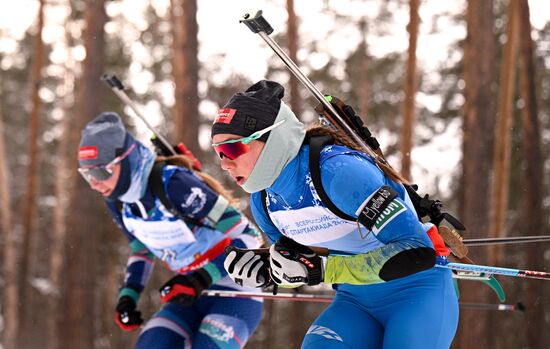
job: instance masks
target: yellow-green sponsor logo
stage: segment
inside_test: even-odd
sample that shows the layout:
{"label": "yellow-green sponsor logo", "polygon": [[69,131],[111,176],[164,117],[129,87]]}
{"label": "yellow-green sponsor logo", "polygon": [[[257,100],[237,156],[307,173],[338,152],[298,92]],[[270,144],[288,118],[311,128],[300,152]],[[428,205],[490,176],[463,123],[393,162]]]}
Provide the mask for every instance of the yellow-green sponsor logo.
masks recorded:
{"label": "yellow-green sponsor logo", "polygon": [[388,205],[380,215],[377,219],[372,229],[375,234],[379,233],[386,225],[403,212],[407,210],[405,206],[398,200],[394,199],[393,201],[388,204]]}

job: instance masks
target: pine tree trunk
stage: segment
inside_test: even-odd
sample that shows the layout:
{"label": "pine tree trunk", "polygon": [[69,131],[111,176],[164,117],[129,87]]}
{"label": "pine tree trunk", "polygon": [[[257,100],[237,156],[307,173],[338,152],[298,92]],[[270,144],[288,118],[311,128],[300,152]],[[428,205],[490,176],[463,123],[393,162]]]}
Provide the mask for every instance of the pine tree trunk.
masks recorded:
{"label": "pine tree trunk", "polygon": [[[71,230],[67,237],[67,268],[65,276],[65,293],[63,311],[63,324],[64,334],[61,341],[61,348],[93,349],[96,337],[95,328],[96,305],[94,288],[96,284],[98,257],[97,248],[100,236],[97,231],[101,225],[94,213],[98,212],[102,206],[97,194],[92,192],[88,185],[80,176],[74,175],[74,186],[69,199],[68,226]],[[69,147],[75,153],[77,149],[81,131],[87,122],[99,114],[102,97],[105,89],[101,82],[100,78],[104,71],[104,26],[106,19],[104,0],[88,0],[85,15],[86,28],[84,34],[84,42],[86,53],[86,57],[83,63],[83,76],[78,80],[77,111],[74,116],[74,123],[71,127],[70,139],[71,143]],[[76,174],[76,162],[71,161],[70,173]],[[112,316],[103,313],[97,316]]]}
{"label": "pine tree trunk", "polygon": [[[59,139],[56,151],[56,164],[55,189],[56,204],[53,210],[53,223],[51,237],[51,243],[49,261],[49,280],[55,292],[49,295],[47,307],[51,320],[47,322],[48,342],[48,348],[53,349],[59,348],[60,325],[61,321],[60,312],[57,310],[61,308],[61,296],[64,256],[64,249],[66,242],[67,225],[68,195],[72,191],[69,168],[68,163],[73,161],[72,152],[68,152],[70,145],[69,138],[65,136]],[[69,126],[70,128],[71,111],[73,110],[73,101],[72,94],[67,93],[63,98],[62,105],[64,111],[64,115],[60,126],[62,134],[66,135],[70,133]],[[63,83],[66,91],[74,91],[74,71],[76,62],[73,60],[72,53],[68,52],[65,64],[65,75]],[[66,48],[71,47],[70,33],[66,32]]]}
{"label": "pine tree trunk", "polygon": [[[517,1],[511,1],[508,6],[507,16],[508,20],[507,35],[508,39],[504,47],[504,54],[501,66],[499,100],[495,132],[494,154],[493,161],[494,165],[491,198],[491,212],[489,229],[490,237],[505,237],[507,227],[506,222],[509,194],[511,150],[511,133],[512,125],[517,64],[518,40],[518,30]],[[502,245],[492,245],[489,250],[489,265],[502,265]]]}
{"label": "pine tree trunk", "polygon": [[[28,125],[29,127],[27,142],[29,146],[28,152],[29,162],[27,169],[27,188],[23,202],[22,214],[23,230],[23,235],[21,251],[21,261],[19,271],[19,310],[21,318],[21,324],[20,329],[26,328],[30,309],[28,309],[29,299],[32,288],[29,283],[30,279],[32,278],[30,270],[35,255],[33,247],[34,245],[35,221],[37,208],[36,203],[40,175],[39,174],[39,164],[40,160],[39,153],[39,133],[42,103],[39,96],[39,92],[42,82],[42,71],[44,64],[44,44],[42,40],[42,32],[44,25],[44,0],[40,0],[40,4],[38,12],[38,27],[35,42],[30,81],[31,87],[31,94],[32,108]],[[24,345],[23,339],[29,338],[22,333],[19,333],[20,345]]]}
{"label": "pine tree trunk", "polygon": [[177,142],[183,141],[186,145],[196,156],[200,157],[200,149],[198,141],[197,133],[200,123],[200,119],[198,107],[199,100],[198,93],[199,66],[198,57],[198,43],[197,4],[197,0],[172,0],[171,3],[173,34],[174,38],[173,43],[173,76],[175,84],[175,102],[173,120],[174,118],[175,132],[174,137]]}
{"label": "pine tree trunk", "polygon": [[[483,227],[487,227],[489,220],[489,207],[485,199],[489,197],[488,191],[492,158],[493,124],[493,117],[495,110],[495,97],[491,87],[495,84],[494,64],[496,57],[493,31],[494,25],[493,1],[487,0],[469,0],[467,10],[467,36],[465,41],[464,64],[465,96],[465,111],[463,129],[463,145],[462,176],[460,206],[460,216],[467,229],[464,235],[468,238],[483,237]],[[458,331],[453,348],[487,348],[487,317],[486,313],[463,310],[461,313]],[[480,284],[473,287],[461,287],[461,301],[485,303],[487,299],[488,288]],[[480,247],[471,253],[471,257],[478,263],[486,263],[486,249]]]}
{"label": "pine tree trunk", "polygon": [[365,124],[367,126],[368,114],[368,101],[369,93],[368,70],[369,63],[368,58],[367,31],[368,26],[366,20],[362,19],[360,22],[359,27],[361,32],[362,38],[360,45],[360,52],[364,53],[364,58],[360,66],[360,76],[358,90],[358,107],[359,115]]}
{"label": "pine tree trunk", "polygon": [[415,122],[415,94],[417,81],[416,76],[416,52],[419,24],[420,20],[419,15],[419,0],[410,0],[410,21],[407,27],[409,34],[409,40],[408,55],[404,89],[405,94],[403,108],[403,123],[401,139],[401,154],[402,158],[401,173],[406,179],[410,179],[411,175],[411,162],[412,140],[413,127]]}
{"label": "pine tree trunk", "polygon": [[2,264],[4,285],[2,286],[3,290],[3,294],[0,300],[3,302],[1,309],[3,318],[4,327],[2,333],[2,346],[6,349],[17,349],[17,337],[20,321],[18,308],[19,296],[17,274],[18,276],[18,263],[17,246],[15,232],[12,226],[11,208],[10,201],[10,178],[8,173],[7,156],[5,144],[2,110],[4,110],[0,105],[0,234],[3,238],[3,260]]}
{"label": "pine tree trunk", "polygon": [[[294,8],[294,0],[286,0],[286,6],[288,15],[287,28],[288,50],[288,54],[291,60],[297,64],[298,64],[297,58],[298,44],[298,28],[297,17]],[[289,72],[290,77],[289,81],[290,93],[290,107],[299,118],[302,112],[302,107],[299,86],[300,84],[298,80],[293,74]]]}
{"label": "pine tree trunk", "polygon": [[[523,145],[523,157],[525,161],[525,181],[521,184],[525,187],[524,196],[521,201],[521,217],[523,229],[530,234],[543,234],[543,210],[542,206],[544,181],[543,168],[543,158],[541,148],[540,124],[538,114],[536,71],[534,56],[534,43],[531,37],[531,28],[528,0],[519,0],[517,6],[518,7],[520,47],[520,95],[525,104],[522,110]],[[550,337],[548,332],[543,329],[550,327],[549,320],[545,318],[544,312],[550,292],[550,286],[533,280],[528,280],[525,301],[527,309],[526,316],[525,336],[529,348],[542,348],[549,343]],[[526,265],[530,267],[542,266],[544,250],[540,244],[528,244]],[[548,261],[545,266],[548,270]]]}

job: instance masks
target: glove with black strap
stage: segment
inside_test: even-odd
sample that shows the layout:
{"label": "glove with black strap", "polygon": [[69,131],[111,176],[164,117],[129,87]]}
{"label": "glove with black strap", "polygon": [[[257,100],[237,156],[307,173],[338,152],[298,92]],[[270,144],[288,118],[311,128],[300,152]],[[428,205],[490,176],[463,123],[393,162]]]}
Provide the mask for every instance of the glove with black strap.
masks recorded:
{"label": "glove with black strap", "polygon": [[136,303],[131,297],[127,296],[123,296],[119,298],[116,308],[115,317],[116,324],[123,330],[126,331],[131,331],[139,328],[143,322],[143,320],[141,316],[141,312],[136,310]]}
{"label": "glove with black strap", "polygon": [[266,287],[271,284],[271,279],[269,273],[269,254],[265,253],[263,254],[257,253],[253,250],[240,249],[233,246],[228,246],[225,250],[227,256],[224,262],[224,268],[235,283],[242,286],[255,288]]}
{"label": "glove with black strap", "polygon": [[304,285],[317,285],[323,281],[324,267],[322,257],[318,256],[312,249],[293,240],[283,235],[277,242],[270,247],[270,263],[271,277],[276,284],[283,287],[298,287]]}
{"label": "glove with black strap", "polygon": [[161,302],[174,302],[184,306],[191,306],[200,296],[202,292],[212,284],[212,279],[209,273],[205,269],[200,269],[189,274],[180,274],[175,276],[168,281],[160,288],[161,298]]}

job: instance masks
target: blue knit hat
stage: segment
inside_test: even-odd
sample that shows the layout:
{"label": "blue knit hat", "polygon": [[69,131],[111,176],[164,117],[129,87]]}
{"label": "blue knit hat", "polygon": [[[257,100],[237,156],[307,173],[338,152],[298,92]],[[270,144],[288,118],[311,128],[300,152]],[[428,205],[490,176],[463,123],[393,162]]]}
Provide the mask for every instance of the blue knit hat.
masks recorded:
{"label": "blue knit hat", "polygon": [[127,136],[133,138],[126,130],[118,114],[111,112],[104,112],[88,123],[81,133],[81,138],[79,148],[79,162],[81,167],[90,167],[107,164],[123,153],[126,149],[126,145],[134,143],[126,141]]}

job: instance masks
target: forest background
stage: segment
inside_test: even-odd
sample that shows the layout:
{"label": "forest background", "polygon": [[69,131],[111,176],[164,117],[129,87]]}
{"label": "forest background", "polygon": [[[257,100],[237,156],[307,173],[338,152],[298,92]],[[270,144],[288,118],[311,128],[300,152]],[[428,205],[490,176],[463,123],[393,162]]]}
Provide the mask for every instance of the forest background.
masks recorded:
{"label": "forest background", "polygon": [[[247,196],[220,171],[218,160],[209,145],[209,129],[216,111],[230,95],[265,77],[286,85],[286,100],[305,123],[315,120],[315,102],[259,37],[237,21],[246,13],[261,9],[276,31],[272,35],[322,92],[338,96],[356,109],[379,140],[391,164],[420,187],[419,192],[437,197],[468,226],[465,238],[550,234],[550,17],[545,0],[398,0],[232,1],[196,0],[1,0],[0,5],[0,297],[0,330],[2,348],[130,348],[137,334],[121,332],[113,322],[114,306],[129,250],[97,194],[92,192],[76,171],[76,150],[82,127],[101,111],[115,110],[146,145],[151,134],[99,79],[103,73],[116,73],[152,124],[173,142],[183,141],[203,162],[206,170],[232,189],[248,214]],[[452,348],[550,348],[550,306],[548,302],[550,282],[500,277],[510,303],[523,302],[526,312],[462,309],[458,333]],[[326,306],[320,303],[266,301],[263,321],[246,348],[298,348],[310,323]],[[540,243],[494,247],[472,247],[469,254],[477,263],[544,271],[550,269],[550,245]],[[159,306],[158,288],[170,275],[158,265],[139,306],[147,317]],[[461,281],[461,302],[492,304],[499,302],[489,288],[477,282]],[[330,292],[326,289],[307,288],[299,292]]]}

